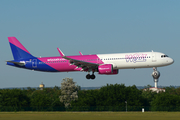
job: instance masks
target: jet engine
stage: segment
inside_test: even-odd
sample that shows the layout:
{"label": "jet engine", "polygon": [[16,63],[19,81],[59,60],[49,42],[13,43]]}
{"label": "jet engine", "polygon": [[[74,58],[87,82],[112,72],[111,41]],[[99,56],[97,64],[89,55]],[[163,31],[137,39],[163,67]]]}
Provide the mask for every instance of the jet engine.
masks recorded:
{"label": "jet engine", "polygon": [[118,70],[117,69],[113,70],[113,65],[111,64],[103,64],[105,65],[100,65],[98,68],[99,74],[105,74],[109,75],[118,74]]}

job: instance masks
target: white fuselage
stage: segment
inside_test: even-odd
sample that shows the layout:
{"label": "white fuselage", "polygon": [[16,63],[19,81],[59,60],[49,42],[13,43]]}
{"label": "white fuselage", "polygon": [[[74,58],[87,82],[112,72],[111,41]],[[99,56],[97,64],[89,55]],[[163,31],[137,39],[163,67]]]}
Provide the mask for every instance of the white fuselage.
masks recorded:
{"label": "white fuselage", "polygon": [[96,55],[105,63],[103,64],[111,64],[113,65],[113,69],[126,69],[143,68],[160,67],[169,65],[173,63],[174,62],[173,59],[162,53],[158,52],[139,52],[137,53],[128,53],[106,54],[100,54]]}

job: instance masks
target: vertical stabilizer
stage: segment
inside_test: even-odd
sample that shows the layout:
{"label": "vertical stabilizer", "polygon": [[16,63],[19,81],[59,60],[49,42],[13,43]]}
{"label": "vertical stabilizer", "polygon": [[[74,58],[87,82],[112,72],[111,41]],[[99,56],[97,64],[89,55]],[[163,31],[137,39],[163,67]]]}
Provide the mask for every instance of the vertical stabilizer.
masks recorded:
{"label": "vertical stabilizer", "polygon": [[18,60],[25,59],[34,58],[34,56],[32,56],[26,48],[14,37],[8,37],[8,38],[12,52],[14,59],[14,60]]}

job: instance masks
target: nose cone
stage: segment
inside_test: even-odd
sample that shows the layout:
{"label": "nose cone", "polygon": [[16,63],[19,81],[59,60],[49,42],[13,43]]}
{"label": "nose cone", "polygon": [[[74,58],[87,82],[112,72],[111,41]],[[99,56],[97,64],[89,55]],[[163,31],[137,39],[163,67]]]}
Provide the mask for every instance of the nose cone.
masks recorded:
{"label": "nose cone", "polygon": [[168,59],[169,64],[173,64],[174,62],[174,61],[171,57],[169,61]]}

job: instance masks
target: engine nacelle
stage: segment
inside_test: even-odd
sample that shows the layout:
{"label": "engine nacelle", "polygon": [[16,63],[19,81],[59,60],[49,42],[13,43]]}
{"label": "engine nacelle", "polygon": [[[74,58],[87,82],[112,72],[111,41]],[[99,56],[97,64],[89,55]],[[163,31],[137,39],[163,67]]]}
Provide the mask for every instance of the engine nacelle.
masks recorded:
{"label": "engine nacelle", "polygon": [[118,74],[119,73],[118,69],[117,69],[113,70],[112,76],[114,74]]}
{"label": "engine nacelle", "polygon": [[112,75],[110,74],[114,75],[112,74],[118,74],[118,70],[116,69],[117,70],[113,70],[113,65],[111,64],[103,64],[105,65],[100,65],[98,68],[99,74],[103,74]]}

